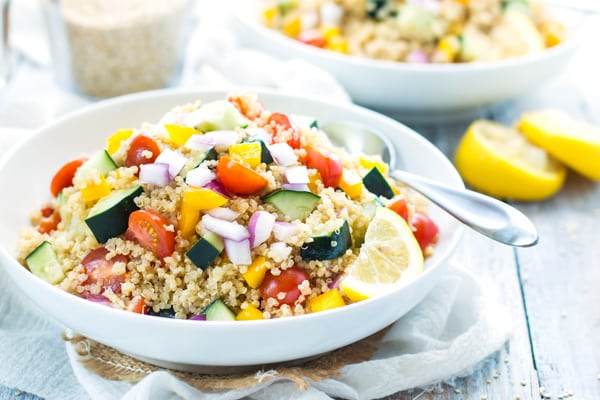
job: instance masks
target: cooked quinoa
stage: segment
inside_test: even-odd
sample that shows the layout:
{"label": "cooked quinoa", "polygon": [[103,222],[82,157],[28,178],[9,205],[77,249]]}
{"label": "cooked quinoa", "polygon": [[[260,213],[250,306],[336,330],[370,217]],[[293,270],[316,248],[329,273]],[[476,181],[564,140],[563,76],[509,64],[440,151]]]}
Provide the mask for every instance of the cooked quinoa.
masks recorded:
{"label": "cooked quinoa", "polygon": [[[107,133],[107,150],[97,153],[115,163],[108,171],[90,163],[99,157],[83,158],[71,179],[59,183],[68,163],[56,175],[51,184],[52,198],[31,216],[31,226],[23,228],[17,246],[18,259],[42,278],[75,295],[119,309],[179,318],[189,318],[200,315],[218,298],[236,316],[243,310],[256,309],[263,319],[311,313],[310,300],[331,290],[349,265],[356,259],[370,220],[377,206],[405,205],[407,219],[426,212],[424,199],[388,178],[384,178],[393,192],[392,196],[377,195],[366,189],[360,178],[377,168],[386,169],[380,157],[348,153],[332,146],[311,118],[283,114],[267,110],[253,94],[232,94],[226,100],[204,104],[200,101],[173,108],[157,123],[145,123],[138,128]],[[135,211],[130,209],[125,231],[114,232],[102,239],[104,228],[111,229],[117,221],[102,221],[98,228],[89,221],[104,200],[117,193],[138,188],[133,199]],[[270,296],[264,294],[265,281],[252,281],[251,275],[257,265],[274,279],[290,270],[303,271],[306,277],[295,286],[297,297],[291,302],[284,300],[287,291]],[[320,236],[341,232],[346,221],[351,239],[343,249],[334,239],[330,244],[338,252],[329,259],[310,258],[303,251]],[[319,200],[299,218],[291,218],[284,206],[265,199],[283,189]],[[203,265],[187,252],[212,230],[218,231],[226,247],[210,258],[204,251],[199,257],[209,265]],[[45,245],[56,259],[57,271],[51,276],[36,269],[30,256]],[[204,201],[218,201],[220,206],[206,209],[185,197],[195,190],[200,190]],[[342,176],[315,163],[314,148],[328,161],[341,167]],[[225,174],[232,165],[248,177],[228,181]],[[158,214],[158,228],[146,220],[132,218],[140,209],[145,216]],[[260,161],[250,154],[248,143],[260,143]],[[147,172],[150,167],[169,167],[168,177]],[[159,148],[158,159],[151,146],[139,147],[139,141],[149,139]],[[202,189],[192,176],[198,172],[207,176]],[[246,234],[231,240],[220,228]],[[433,252],[436,238],[423,249],[426,256]],[[296,166],[301,173],[298,181],[289,174]],[[259,182],[261,188],[247,188],[252,180]],[[266,217],[253,226],[253,216]],[[262,158],[265,151],[271,155],[271,161]],[[217,228],[208,224],[217,220]]]}
{"label": "cooked quinoa", "polygon": [[565,29],[540,2],[525,0],[263,0],[261,4],[263,24],[303,43],[345,54],[375,59],[419,63],[444,63],[497,60],[535,53],[559,43],[565,39]]}

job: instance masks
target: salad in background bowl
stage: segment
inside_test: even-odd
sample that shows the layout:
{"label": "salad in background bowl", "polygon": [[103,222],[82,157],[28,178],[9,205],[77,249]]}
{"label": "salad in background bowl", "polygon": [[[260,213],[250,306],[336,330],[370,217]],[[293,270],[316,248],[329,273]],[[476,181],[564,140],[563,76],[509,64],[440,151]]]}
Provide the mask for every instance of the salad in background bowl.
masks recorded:
{"label": "salad in background bowl", "polygon": [[348,91],[354,102],[384,111],[420,112],[465,110],[513,98],[535,88],[559,73],[567,64],[585,33],[585,15],[563,9],[557,10],[524,0],[501,1],[497,0],[475,1],[449,0],[397,1],[236,1],[237,28],[244,43],[284,58],[303,58],[331,72]]}

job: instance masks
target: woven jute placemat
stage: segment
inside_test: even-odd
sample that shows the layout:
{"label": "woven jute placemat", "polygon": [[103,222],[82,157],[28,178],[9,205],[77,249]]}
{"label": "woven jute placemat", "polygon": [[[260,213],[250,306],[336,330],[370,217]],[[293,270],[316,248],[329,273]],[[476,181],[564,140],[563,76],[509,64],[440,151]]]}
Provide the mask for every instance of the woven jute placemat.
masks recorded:
{"label": "woven jute placemat", "polygon": [[223,391],[253,387],[258,384],[277,378],[290,379],[300,390],[308,387],[310,381],[316,382],[329,378],[337,377],[344,366],[368,360],[373,356],[378,344],[388,330],[384,329],[360,341],[322,355],[304,362],[297,363],[271,364],[248,369],[238,373],[215,374],[192,372],[185,372],[161,367],[142,361],[81,335],[69,336],[65,334],[64,339],[72,344],[78,356],[78,361],[87,369],[106,379],[136,383],[152,373],[159,371],[167,371],[184,382],[202,391]]}

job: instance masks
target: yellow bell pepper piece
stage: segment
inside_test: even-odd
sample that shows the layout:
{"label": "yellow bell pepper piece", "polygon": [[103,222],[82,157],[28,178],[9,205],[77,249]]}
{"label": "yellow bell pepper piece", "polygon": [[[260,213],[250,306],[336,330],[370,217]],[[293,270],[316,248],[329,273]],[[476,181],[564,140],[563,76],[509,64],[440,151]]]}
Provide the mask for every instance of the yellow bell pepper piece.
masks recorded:
{"label": "yellow bell pepper piece", "polygon": [[547,48],[552,47],[560,43],[565,39],[566,35],[566,31],[564,26],[559,22],[554,20],[550,20],[542,23],[540,30],[544,39],[545,45]]}
{"label": "yellow bell pepper piece", "polygon": [[133,130],[129,129],[120,129],[115,132],[109,137],[107,138],[106,143],[106,148],[109,154],[112,155],[117,152],[120,147],[122,142],[127,139],[133,134]]}
{"label": "yellow bell pepper piece", "polygon": [[100,175],[96,180],[87,182],[85,186],[80,189],[82,197],[84,201],[89,202],[97,200],[110,194],[111,190],[109,185],[104,177],[105,176]]}
{"label": "yellow bell pepper piece", "polygon": [[194,134],[200,133],[199,131],[193,128],[185,126],[176,125],[168,124],[163,125],[167,131],[172,142],[180,146],[186,143],[189,138]]}
{"label": "yellow bell pepper piece", "polygon": [[318,183],[323,181],[322,180],[321,176],[318,172],[314,172],[316,173],[309,175],[309,181],[308,186],[309,190],[313,193],[318,193],[319,191],[319,187]]}
{"label": "yellow bell pepper piece", "polygon": [[192,236],[195,231],[196,227],[200,220],[200,214],[199,210],[194,210],[189,207],[186,207],[185,204],[182,204],[180,215],[178,223],[178,228],[181,232],[181,236],[185,238]]}
{"label": "yellow bell pepper piece", "polygon": [[375,167],[385,176],[387,176],[389,168],[387,164],[380,162],[374,161],[370,159],[360,156],[359,161],[360,165],[367,170],[371,170],[374,166]]}
{"label": "yellow bell pepper piece", "polygon": [[337,288],[331,290],[313,298],[309,300],[309,307],[312,312],[318,312],[336,308],[347,305],[346,304]]}
{"label": "yellow bell pepper piece", "polygon": [[283,27],[283,31],[286,35],[290,37],[295,38],[301,33],[302,29],[302,23],[300,17],[292,17],[294,18],[290,18],[285,21]]}
{"label": "yellow bell pepper piece", "polygon": [[182,208],[189,208],[197,211],[210,209],[222,206],[229,200],[220,194],[210,189],[201,187],[188,187],[184,190],[183,197]]}
{"label": "yellow bell pepper piece", "polygon": [[342,177],[339,186],[347,195],[350,199],[355,199],[359,198],[362,192],[363,187],[363,183],[361,179],[355,172],[344,169]]}
{"label": "yellow bell pepper piece", "polygon": [[253,304],[249,304],[246,308],[241,310],[237,315],[235,320],[257,320],[264,319],[263,313],[255,306]]}
{"label": "yellow bell pepper piece", "polygon": [[340,53],[344,54],[348,54],[348,41],[343,37],[339,35],[333,37],[326,42],[326,48],[329,50]]}
{"label": "yellow bell pepper piece", "polygon": [[338,37],[342,34],[341,33],[340,30],[338,26],[334,26],[328,25],[330,26],[322,26],[321,29],[320,29],[327,43],[328,42],[333,38]]}
{"label": "yellow bell pepper piece", "polygon": [[261,163],[262,148],[260,142],[250,142],[248,143],[244,143],[234,144],[229,147],[229,154],[235,161],[242,162],[248,165],[253,169]]}
{"label": "yellow bell pepper piece", "polygon": [[252,288],[258,288],[264,279],[267,271],[267,262],[266,258],[262,256],[258,256],[253,260],[252,264],[248,267],[246,272],[242,274],[244,278],[248,285]]}
{"label": "yellow bell pepper piece", "polygon": [[274,5],[274,6],[267,8],[262,11],[262,14],[265,25],[272,27],[275,20],[275,18],[278,14],[278,9],[277,5]]}
{"label": "yellow bell pepper piece", "polygon": [[451,35],[447,35],[440,39],[437,45],[437,51],[442,54],[446,62],[451,62],[455,60],[459,50],[460,46],[459,39],[455,36]]}

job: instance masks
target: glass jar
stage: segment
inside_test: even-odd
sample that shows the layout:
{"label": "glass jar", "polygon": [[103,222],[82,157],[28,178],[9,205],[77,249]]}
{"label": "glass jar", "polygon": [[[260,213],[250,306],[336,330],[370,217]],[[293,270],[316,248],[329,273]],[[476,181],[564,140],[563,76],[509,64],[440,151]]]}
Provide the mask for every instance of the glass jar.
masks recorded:
{"label": "glass jar", "polygon": [[182,57],[184,35],[189,6],[187,0],[43,0],[54,72],[59,84],[93,97],[109,97],[129,93],[165,87],[173,83],[176,78]]}

